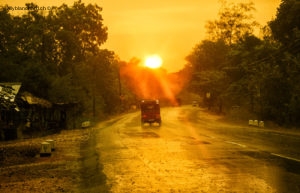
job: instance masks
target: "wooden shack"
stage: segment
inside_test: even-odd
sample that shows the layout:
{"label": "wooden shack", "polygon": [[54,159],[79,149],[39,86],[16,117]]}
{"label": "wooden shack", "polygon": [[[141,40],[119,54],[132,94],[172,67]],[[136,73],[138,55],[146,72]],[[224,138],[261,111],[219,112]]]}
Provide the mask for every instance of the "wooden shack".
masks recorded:
{"label": "wooden shack", "polygon": [[16,102],[16,98],[18,94],[21,87],[21,83],[0,83],[0,140],[8,140],[17,138],[17,132],[16,128],[21,122],[20,110]]}
{"label": "wooden shack", "polygon": [[35,96],[28,92],[24,91],[20,91],[21,87],[21,83],[0,83],[0,140],[11,140],[21,138],[28,138],[45,135],[53,133],[58,132],[62,129],[66,129],[67,115],[67,109],[70,108],[68,105],[62,104],[53,104],[49,101]]}

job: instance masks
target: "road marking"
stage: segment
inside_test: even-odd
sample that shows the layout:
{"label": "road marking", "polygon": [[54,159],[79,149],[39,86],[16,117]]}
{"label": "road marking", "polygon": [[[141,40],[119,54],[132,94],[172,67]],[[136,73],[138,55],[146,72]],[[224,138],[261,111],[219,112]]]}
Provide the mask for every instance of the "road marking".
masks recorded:
{"label": "road marking", "polygon": [[300,163],[300,160],[298,159],[286,156],[274,153],[271,153],[271,155],[272,155],[286,159],[292,160]]}
{"label": "road marking", "polygon": [[245,148],[247,146],[245,145],[238,143],[230,141],[224,141],[227,143],[237,145]]}

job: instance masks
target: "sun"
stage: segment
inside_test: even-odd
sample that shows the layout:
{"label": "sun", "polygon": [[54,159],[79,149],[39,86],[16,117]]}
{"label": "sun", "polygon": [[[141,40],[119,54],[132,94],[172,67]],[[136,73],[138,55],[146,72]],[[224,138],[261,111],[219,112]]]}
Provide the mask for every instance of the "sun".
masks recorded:
{"label": "sun", "polygon": [[149,55],[151,56],[147,56],[145,60],[145,66],[153,69],[161,67],[162,63],[162,60],[160,56],[158,55]]}

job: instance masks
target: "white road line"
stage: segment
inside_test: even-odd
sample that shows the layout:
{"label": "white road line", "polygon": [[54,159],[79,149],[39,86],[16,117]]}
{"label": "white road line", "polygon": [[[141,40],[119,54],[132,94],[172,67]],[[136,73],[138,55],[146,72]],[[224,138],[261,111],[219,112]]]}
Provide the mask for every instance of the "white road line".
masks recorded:
{"label": "white road line", "polygon": [[224,141],[227,143],[237,145],[245,148],[247,146],[245,145],[238,143],[230,141]]}
{"label": "white road line", "polygon": [[274,153],[271,153],[271,155],[272,155],[283,158],[295,161],[300,163],[300,160],[298,159],[286,156]]}

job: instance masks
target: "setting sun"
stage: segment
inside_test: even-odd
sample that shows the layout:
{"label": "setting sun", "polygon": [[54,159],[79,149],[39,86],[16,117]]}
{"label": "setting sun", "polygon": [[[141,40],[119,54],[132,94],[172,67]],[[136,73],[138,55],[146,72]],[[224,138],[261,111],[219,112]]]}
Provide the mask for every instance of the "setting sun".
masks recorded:
{"label": "setting sun", "polygon": [[160,56],[158,55],[150,55],[152,56],[147,56],[145,60],[145,66],[151,68],[157,68],[161,67],[162,63],[162,60]]}

